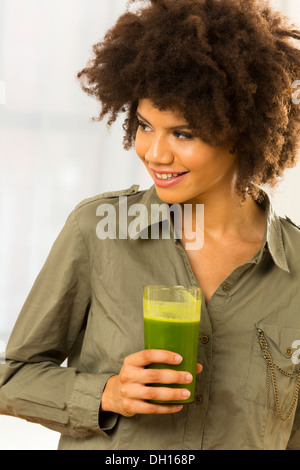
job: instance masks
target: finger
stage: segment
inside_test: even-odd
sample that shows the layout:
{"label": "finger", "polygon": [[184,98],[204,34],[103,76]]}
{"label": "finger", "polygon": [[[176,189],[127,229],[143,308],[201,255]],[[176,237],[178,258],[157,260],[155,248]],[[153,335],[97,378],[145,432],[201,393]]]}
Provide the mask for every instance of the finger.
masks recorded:
{"label": "finger", "polygon": [[169,414],[178,412],[182,410],[183,405],[169,404],[157,404],[149,403],[143,400],[140,400],[131,400],[124,408],[124,414],[129,416],[135,414]]}
{"label": "finger", "polygon": [[202,373],[203,367],[201,364],[197,363],[196,375],[197,373],[198,375],[201,371]]}
{"label": "finger", "polygon": [[192,382],[193,376],[189,372],[185,371],[179,371],[168,369],[158,369],[153,368],[147,369],[139,370],[139,372],[135,377],[134,382],[144,384],[152,383],[169,384],[187,384]]}
{"label": "finger", "polygon": [[177,353],[165,350],[152,349],[148,349],[134,353],[126,357],[124,361],[127,365],[138,367],[144,367],[152,363],[180,364],[182,361],[182,357]]}
{"label": "finger", "polygon": [[138,384],[133,384],[126,389],[122,389],[122,395],[124,399],[128,398],[146,400],[152,400],[169,402],[172,401],[180,401],[187,400],[190,396],[190,391],[186,389],[180,388],[173,388],[158,386],[160,387],[150,386],[145,386]]}

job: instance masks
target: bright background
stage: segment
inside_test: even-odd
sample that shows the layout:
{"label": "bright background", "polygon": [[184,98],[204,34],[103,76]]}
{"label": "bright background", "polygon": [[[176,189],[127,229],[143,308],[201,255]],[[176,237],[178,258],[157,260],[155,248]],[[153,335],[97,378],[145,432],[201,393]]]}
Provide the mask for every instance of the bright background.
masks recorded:
{"label": "bright background", "polygon": [[[124,151],[122,144],[122,120],[117,122],[108,134],[105,122],[91,124],[91,117],[96,116],[99,110],[97,103],[82,92],[76,77],[77,72],[83,68],[92,53],[92,45],[102,39],[105,32],[125,10],[127,0],[32,0],[0,0],[0,352],[4,350],[10,332],[27,295],[54,241],[73,207],[83,199],[105,191],[126,188],[138,183],[143,190],[153,183],[133,151]],[[11,417],[0,416],[0,450],[45,449],[57,449],[59,434],[37,425]],[[287,215],[300,225],[300,163],[297,168],[289,171],[280,186],[272,196],[274,205],[280,215]],[[292,19],[296,25],[300,25],[300,0],[270,0],[274,5]]]}

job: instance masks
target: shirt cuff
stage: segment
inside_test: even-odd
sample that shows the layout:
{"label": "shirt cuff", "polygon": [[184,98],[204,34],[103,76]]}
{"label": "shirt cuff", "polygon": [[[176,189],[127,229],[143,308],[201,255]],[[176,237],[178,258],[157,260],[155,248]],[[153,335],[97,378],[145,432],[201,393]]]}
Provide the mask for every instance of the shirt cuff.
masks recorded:
{"label": "shirt cuff", "polygon": [[119,415],[113,413],[100,412],[100,405],[103,391],[108,380],[113,374],[99,374],[79,373],[76,378],[73,391],[68,405],[70,420],[70,426],[72,429],[72,434],[80,437],[95,434],[101,434],[107,437],[109,436],[104,432],[111,429],[115,426]]}

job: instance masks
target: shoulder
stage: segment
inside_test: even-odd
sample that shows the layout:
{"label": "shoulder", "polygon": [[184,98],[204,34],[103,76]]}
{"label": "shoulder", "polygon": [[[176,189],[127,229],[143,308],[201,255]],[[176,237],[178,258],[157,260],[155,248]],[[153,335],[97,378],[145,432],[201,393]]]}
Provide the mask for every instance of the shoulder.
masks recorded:
{"label": "shoulder", "polygon": [[[87,209],[92,206],[92,207],[96,206],[100,203],[112,199],[112,200],[117,199],[121,196],[132,196],[141,192],[138,185],[134,185],[129,188],[115,191],[111,191],[102,193],[90,198],[85,199],[78,204],[75,208],[76,213],[82,210]],[[114,202],[117,203],[117,201]]]}
{"label": "shoulder", "polygon": [[94,225],[96,219],[99,206],[103,205],[107,205],[112,206],[117,210],[122,196],[128,198],[128,206],[132,204],[137,203],[141,201],[144,195],[148,190],[139,191],[139,185],[133,185],[129,188],[115,191],[104,192],[93,197],[82,200],[81,202],[77,204],[73,212],[76,220],[79,226],[84,228],[88,230],[90,225]]}
{"label": "shoulder", "polygon": [[284,223],[288,222],[288,224],[292,225],[292,226],[297,228],[300,232],[300,225],[298,225],[294,222],[287,216],[285,216],[285,219],[281,218],[280,219],[284,221]]}
{"label": "shoulder", "polygon": [[105,192],[90,198],[85,199],[75,206],[75,212],[76,216],[83,216],[92,212],[96,213],[95,212],[100,204],[111,204],[115,206],[119,206],[120,197],[124,196],[132,199],[140,199],[147,190],[139,191],[139,185],[132,185],[130,188],[126,189]]}
{"label": "shoulder", "polygon": [[300,226],[293,222],[288,216],[284,217],[279,217],[280,222],[281,224],[283,244],[284,248],[289,264],[300,269]]}
{"label": "shoulder", "polygon": [[292,240],[299,241],[300,239],[300,226],[293,222],[289,217],[285,216],[285,218],[281,217],[279,217],[280,222],[281,224],[283,235],[290,238]]}

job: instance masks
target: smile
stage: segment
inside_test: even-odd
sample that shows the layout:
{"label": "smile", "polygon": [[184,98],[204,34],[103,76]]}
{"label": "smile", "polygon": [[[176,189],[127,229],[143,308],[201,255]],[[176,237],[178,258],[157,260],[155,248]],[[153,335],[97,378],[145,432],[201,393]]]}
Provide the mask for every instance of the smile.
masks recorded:
{"label": "smile", "polygon": [[157,178],[165,180],[173,178],[175,178],[182,175],[184,173],[180,173],[170,174],[172,173],[167,174],[163,174],[157,173],[155,171],[155,176],[156,174]]}
{"label": "smile", "polygon": [[152,170],[153,179],[155,184],[159,187],[166,188],[179,184],[189,173],[190,172],[178,173],[158,173]]}

